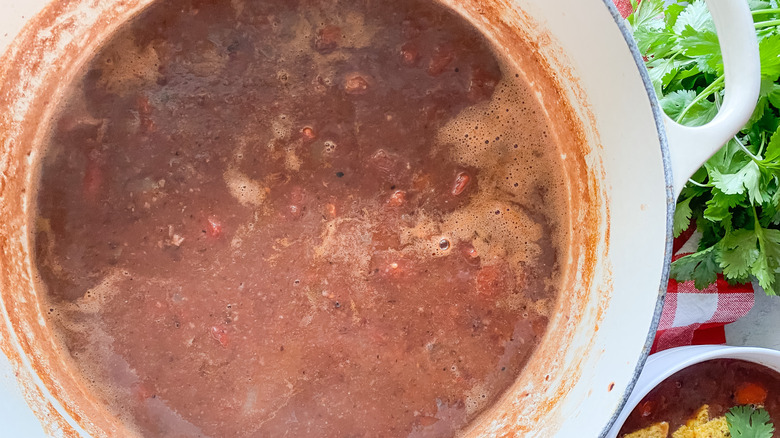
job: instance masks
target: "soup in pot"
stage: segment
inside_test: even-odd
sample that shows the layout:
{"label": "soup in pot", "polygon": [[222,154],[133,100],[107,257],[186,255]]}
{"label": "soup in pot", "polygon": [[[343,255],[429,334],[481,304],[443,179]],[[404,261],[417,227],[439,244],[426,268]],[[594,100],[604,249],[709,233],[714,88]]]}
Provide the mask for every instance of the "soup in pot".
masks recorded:
{"label": "soup in pot", "polygon": [[536,64],[519,67],[506,61],[468,21],[433,1],[173,0],[154,4],[119,30],[92,58],[66,93],[53,120],[41,164],[34,238],[36,263],[47,302],[47,318],[62,344],[63,351],[92,393],[134,432],[145,437],[274,437],[453,436],[495,402],[518,376],[544,334],[560,288],[568,236],[566,187],[559,133],[571,128],[551,125],[547,114],[561,109],[539,103],[540,86],[527,78],[544,70]]}

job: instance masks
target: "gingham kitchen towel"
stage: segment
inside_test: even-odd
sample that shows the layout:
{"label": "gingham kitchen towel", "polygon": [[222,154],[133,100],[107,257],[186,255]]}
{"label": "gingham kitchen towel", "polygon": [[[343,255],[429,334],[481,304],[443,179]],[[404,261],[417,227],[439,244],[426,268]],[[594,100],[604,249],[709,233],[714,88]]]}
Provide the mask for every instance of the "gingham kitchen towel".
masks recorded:
{"label": "gingham kitchen towel", "polygon": [[[722,344],[726,342],[724,326],[747,314],[754,304],[754,290],[752,284],[736,285],[729,285],[720,274],[715,283],[702,290],[696,289],[693,281],[679,283],[671,278],[668,283],[666,297],[659,325],[651,352],[654,352],[685,345]],[[674,241],[675,260],[695,250],[699,237],[690,229]]]}
{"label": "gingham kitchen towel", "polygon": [[[624,17],[628,16],[631,13],[632,9],[631,1],[629,0],[614,0],[614,3],[620,14]],[[637,4],[639,1],[637,0]]]}

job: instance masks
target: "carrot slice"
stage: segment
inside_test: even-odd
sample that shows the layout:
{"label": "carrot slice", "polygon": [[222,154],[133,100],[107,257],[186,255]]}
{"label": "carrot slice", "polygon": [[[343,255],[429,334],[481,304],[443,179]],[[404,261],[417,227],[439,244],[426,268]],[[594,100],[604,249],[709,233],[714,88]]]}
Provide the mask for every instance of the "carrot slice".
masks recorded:
{"label": "carrot slice", "polygon": [[736,401],[739,405],[752,404],[756,405],[763,404],[767,397],[767,392],[766,388],[756,383],[748,382],[739,386],[735,394]]}

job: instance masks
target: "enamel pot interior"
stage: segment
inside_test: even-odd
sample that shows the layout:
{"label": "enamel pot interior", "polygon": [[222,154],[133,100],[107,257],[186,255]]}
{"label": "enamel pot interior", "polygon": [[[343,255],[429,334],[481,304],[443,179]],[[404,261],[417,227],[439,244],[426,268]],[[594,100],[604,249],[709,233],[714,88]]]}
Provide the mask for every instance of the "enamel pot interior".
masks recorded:
{"label": "enamel pot interior", "polygon": [[[564,288],[544,339],[520,377],[500,400],[474,423],[466,433],[472,436],[598,436],[604,433],[624,402],[645,359],[660,312],[661,299],[668,272],[672,199],[660,112],[637,53],[626,40],[625,30],[610,0],[445,0],[493,40],[498,51],[521,67],[531,81],[549,81],[539,88],[556,91],[538,94],[541,100],[555,99],[569,102],[566,114],[548,114],[552,123],[572,125],[588,146],[573,141],[562,151],[569,181],[570,237]],[[29,234],[34,220],[34,174],[47,121],[51,119],[54,103],[97,47],[125,21],[141,12],[153,0],[97,1],[54,1],[28,22],[9,47],[0,66],[0,262],[0,285],[3,321],[0,333],[3,351],[10,360],[28,401],[50,435],[103,437],[128,436],[121,426],[86,389],[54,341],[39,303]],[[536,75],[522,65],[530,56],[539,59],[551,75]]]}

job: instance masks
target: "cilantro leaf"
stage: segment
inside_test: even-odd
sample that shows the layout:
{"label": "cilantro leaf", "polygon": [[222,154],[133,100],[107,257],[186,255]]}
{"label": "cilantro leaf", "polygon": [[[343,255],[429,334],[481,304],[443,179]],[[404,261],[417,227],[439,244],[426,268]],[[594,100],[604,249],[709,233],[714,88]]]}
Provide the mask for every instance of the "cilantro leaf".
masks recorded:
{"label": "cilantro leaf", "polygon": [[772,197],[771,204],[772,207],[775,211],[772,218],[771,217],[770,223],[776,225],[780,224],[780,189],[777,189]]}
{"label": "cilantro leaf", "polygon": [[700,31],[708,30],[714,32],[715,32],[715,28],[714,23],[704,0],[697,0],[688,6],[679,14],[674,24],[673,29],[676,34],[681,35],[684,30],[689,26],[695,30]]}
{"label": "cilantro leaf", "polygon": [[722,63],[722,57],[718,56],[720,52],[720,46],[717,35],[712,30],[697,31],[688,24],[680,35],[685,38],[684,43],[684,53],[688,56],[694,56],[717,57],[718,61]]}
{"label": "cilantro leaf", "polygon": [[677,83],[673,84],[683,88],[683,82],[686,80],[691,80],[695,82],[701,75],[701,70],[697,67],[693,61],[688,61],[688,64],[679,68],[676,74],[667,78],[668,80],[664,81],[664,89],[668,89],[671,91],[677,91],[673,89],[669,89],[669,86],[672,85],[672,81]]}
{"label": "cilantro leaf", "polygon": [[718,112],[718,108],[715,103],[705,99],[696,103],[686,112],[681,121],[684,124],[690,126],[700,126],[705,124],[714,119]]}
{"label": "cilantro leaf", "polygon": [[673,32],[655,29],[641,28],[636,30],[633,36],[641,52],[646,53],[652,50],[655,54],[656,58],[662,58],[670,54],[676,49],[677,43],[677,37]]}
{"label": "cilantro leaf", "polygon": [[764,77],[762,79],[758,102],[749,122],[747,123],[751,124],[755,123],[763,117],[769,107],[770,101],[770,97],[777,100],[780,95],[778,92],[780,88],[775,82]]}
{"label": "cilantro leaf", "polygon": [[680,90],[669,93],[660,99],[661,106],[669,117],[673,119],[678,119],[681,113],[687,109],[681,122],[689,126],[700,126],[705,124],[712,120],[717,114],[717,106],[712,102],[706,99],[693,103],[697,96],[695,92],[691,90]]}
{"label": "cilantro leaf", "polygon": [[655,90],[660,95],[664,86],[668,84],[671,79],[681,70],[695,63],[689,59],[663,58],[659,58],[650,61],[647,63],[648,73]]}
{"label": "cilantro leaf", "polygon": [[747,277],[751,272],[753,266],[759,258],[760,252],[757,245],[758,239],[755,231],[742,229],[729,234],[721,241],[721,250],[718,255],[717,259],[723,271],[724,275],[739,278]]}
{"label": "cilantro leaf", "polygon": [[685,10],[685,6],[675,3],[674,3],[667,6],[665,13],[666,26],[668,30],[673,30],[675,24],[681,12]]}
{"label": "cilantro leaf", "polygon": [[725,414],[730,434],[732,438],[773,438],[774,426],[771,422],[770,414],[764,409],[755,409],[750,406],[736,406],[731,409]]}
{"label": "cilantro leaf", "polygon": [[742,195],[727,195],[717,188],[713,188],[711,194],[712,197],[706,203],[706,208],[703,213],[703,217],[711,221],[721,221],[727,219],[730,215],[730,209],[735,207],[740,204],[743,200],[746,200],[746,196]]}
{"label": "cilantro leaf", "polygon": [[757,228],[756,236],[757,235],[760,249],[759,256],[753,268],[752,274],[756,277],[760,285],[768,295],[778,295],[775,289],[776,279],[779,272],[780,274],[780,230]]}
{"label": "cilantro leaf", "polygon": [[755,10],[768,9],[772,7],[772,5],[770,2],[761,0],[748,0],[749,7],[751,10]]}
{"label": "cilantro leaf", "polygon": [[780,108],[780,85],[776,83],[773,83],[770,89],[766,90],[766,95],[770,103],[775,107]]}
{"label": "cilantro leaf", "polygon": [[764,162],[769,163],[775,162],[780,160],[780,128],[773,133],[769,142],[765,153]]}
{"label": "cilantro leaf", "polygon": [[744,153],[735,139],[732,139],[717,152],[704,164],[709,173],[712,173],[714,169],[722,173],[735,173],[745,165],[749,159]]}
{"label": "cilantro leaf", "polygon": [[750,201],[755,205],[763,203],[763,194],[760,186],[761,182],[762,174],[761,170],[756,162],[751,160],[736,173],[722,174],[716,169],[711,170],[712,181],[713,185],[724,193],[729,195],[748,193]]}
{"label": "cilantro leaf", "polygon": [[696,57],[697,65],[701,71],[719,74],[723,74],[722,57],[718,38],[715,32],[710,30],[697,31],[689,25],[680,33],[684,44],[683,53],[689,57]]}
{"label": "cilantro leaf", "polygon": [[713,246],[703,250],[680,258],[671,264],[670,277],[678,281],[686,281],[693,280],[697,288],[702,289],[716,281],[718,272],[720,272],[720,268],[716,258],[718,246]]}
{"label": "cilantro leaf", "polygon": [[649,27],[657,29],[663,28],[664,24],[662,20],[657,20],[658,17],[664,13],[664,0],[644,0],[635,8],[634,12],[629,19],[629,21],[635,29],[645,29]]}
{"label": "cilantro leaf", "polygon": [[692,211],[690,207],[691,197],[677,203],[673,220],[673,228],[674,236],[677,237],[689,227],[692,215]]}
{"label": "cilantro leaf", "polygon": [[696,97],[696,92],[692,90],[680,90],[668,94],[662,97],[660,100],[661,107],[668,116],[673,119],[677,118],[684,108],[691,104]]}
{"label": "cilantro leaf", "polygon": [[780,34],[774,34],[759,40],[759,51],[761,67],[761,76],[773,81],[777,80],[780,75]]}

